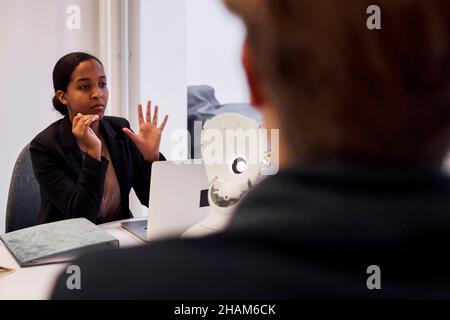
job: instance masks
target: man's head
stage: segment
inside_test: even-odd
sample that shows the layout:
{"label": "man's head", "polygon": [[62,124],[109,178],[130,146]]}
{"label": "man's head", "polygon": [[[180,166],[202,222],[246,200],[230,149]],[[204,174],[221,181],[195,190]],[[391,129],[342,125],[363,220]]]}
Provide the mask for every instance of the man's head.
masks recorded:
{"label": "man's head", "polygon": [[442,162],[447,150],[450,133],[450,2],[446,0],[380,0],[375,3],[381,8],[381,30],[368,30],[366,22],[370,15],[365,12],[374,1],[356,0],[224,0],[227,6],[242,18],[247,28],[247,37],[244,60],[254,105],[273,110],[267,114],[275,114],[293,161],[313,162],[331,160],[343,157],[351,157],[386,163],[435,164]]}

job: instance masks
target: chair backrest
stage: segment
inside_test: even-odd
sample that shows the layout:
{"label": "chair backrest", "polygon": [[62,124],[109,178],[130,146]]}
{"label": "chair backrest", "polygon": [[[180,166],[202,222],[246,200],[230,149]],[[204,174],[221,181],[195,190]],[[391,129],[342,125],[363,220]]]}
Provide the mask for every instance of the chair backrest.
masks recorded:
{"label": "chair backrest", "polygon": [[28,144],[21,152],[15,164],[12,175],[9,191],[6,213],[6,233],[32,226],[37,224],[41,200],[40,199],[40,194],[39,185],[34,175],[31,162],[30,150],[29,149],[30,145]]}

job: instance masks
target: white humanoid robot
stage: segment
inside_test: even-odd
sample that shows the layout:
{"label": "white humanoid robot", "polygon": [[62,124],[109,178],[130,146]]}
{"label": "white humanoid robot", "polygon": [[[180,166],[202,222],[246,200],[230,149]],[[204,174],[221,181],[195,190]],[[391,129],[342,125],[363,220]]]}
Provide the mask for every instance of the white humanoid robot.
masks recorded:
{"label": "white humanoid robot", "polygon": [[209,184],[208,197],[210,211],[206,218],[186,231],[181,237],[203,237],[222,230],[229,222],[239,201],[263,176],[264,169],[270,166],[267,150],[267,135],[260,134],[264,131],[258,123],[241,115],[228,113],[219,115],[207,121],[204,125],[201,136],[202,156]]}

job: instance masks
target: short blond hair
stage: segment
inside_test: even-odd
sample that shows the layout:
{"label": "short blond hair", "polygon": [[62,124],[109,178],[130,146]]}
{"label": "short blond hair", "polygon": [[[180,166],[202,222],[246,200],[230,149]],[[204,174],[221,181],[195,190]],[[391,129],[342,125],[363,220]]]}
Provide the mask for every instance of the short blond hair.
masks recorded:
{"label": "short blond hair", "polygon": [[381,9],[382,30],[368,30],[366,23],[369,16],[366,11],[373,1],[353,0],[224,0],[228,8],[243,19],[247,29],[247,40],[255,61],[255,67],[263,82],[264,91],[272,102],[279,110],[280,119],[293,155],[305,161],[327,160],[349,155],[378,161],[418,163],[440,163],[447,152],[450,130],[450,0],[379,0],[375,2]]}

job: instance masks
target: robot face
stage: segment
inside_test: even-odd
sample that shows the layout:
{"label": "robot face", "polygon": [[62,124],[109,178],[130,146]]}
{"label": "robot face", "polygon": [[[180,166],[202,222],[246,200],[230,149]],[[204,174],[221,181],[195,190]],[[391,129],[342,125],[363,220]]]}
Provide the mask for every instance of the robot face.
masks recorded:
{"label": "robot face", "polygon": [[241,174],[245,172],[248,168],[247,162],[244,158],[240,157],[234,160],[232,164],[232,171],[236,174]]}

